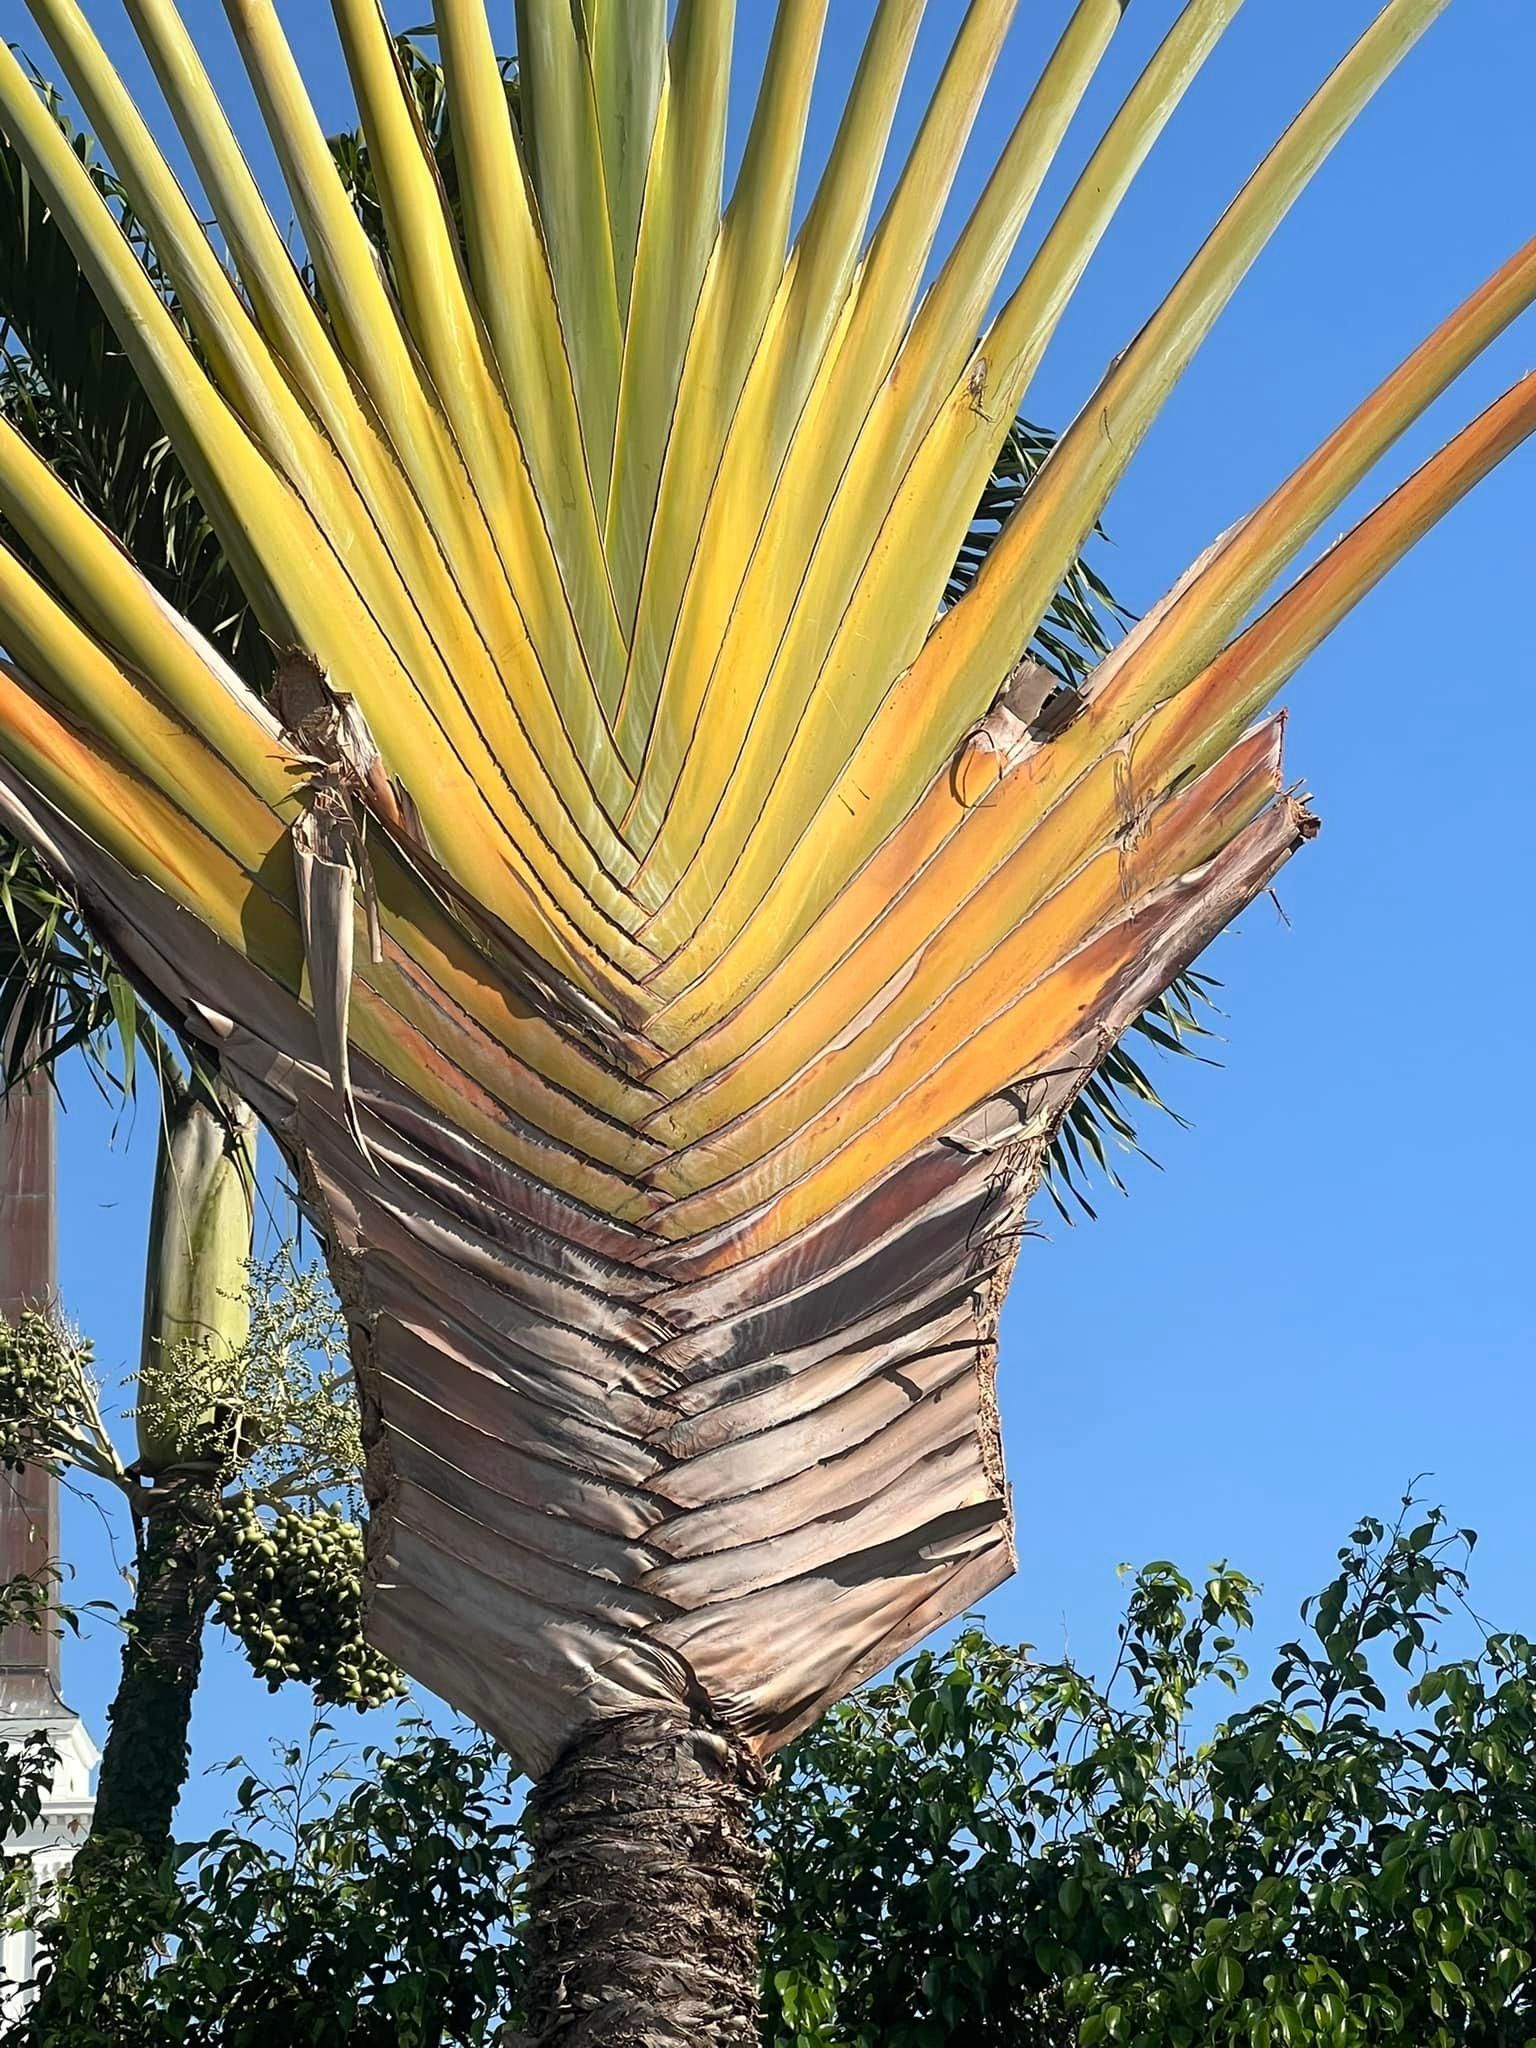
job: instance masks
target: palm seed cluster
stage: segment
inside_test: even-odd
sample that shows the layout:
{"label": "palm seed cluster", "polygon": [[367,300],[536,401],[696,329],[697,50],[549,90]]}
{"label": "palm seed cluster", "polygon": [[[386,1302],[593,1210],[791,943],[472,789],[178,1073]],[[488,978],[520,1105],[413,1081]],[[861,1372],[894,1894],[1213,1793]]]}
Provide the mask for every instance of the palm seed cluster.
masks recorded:
{"label": "palm seed cluster", "polygon": [[284,1505],[267,1521],[246,1493],[226,1504],[221,1514],[221,1546],[228,1569],[215,1601],[218,1617],[240,1641],[253,1668],[273,1692],[289,1679],[308,1683],[321,1703],[366,1709],[402,1695],[406,1687],[398,1670],[369,1646],[363,1632],[363,1544],[359,1526],[323,1503],[308,1512]]}
{"label": "palm seed cluster", "polygon": [[91,1345],[52,1314],[29,1309],[14,1324],[0,1319],[0,1464],[13,1472],[54,1447],[60,1424],[69,1425],[84,1411],[93,1355]]}

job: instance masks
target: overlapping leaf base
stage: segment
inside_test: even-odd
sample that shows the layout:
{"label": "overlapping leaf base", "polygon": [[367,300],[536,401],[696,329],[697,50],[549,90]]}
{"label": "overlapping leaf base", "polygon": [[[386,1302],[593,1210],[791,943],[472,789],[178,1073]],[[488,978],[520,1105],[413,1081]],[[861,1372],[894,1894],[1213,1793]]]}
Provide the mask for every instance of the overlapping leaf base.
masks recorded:
{"label": "overlapping leaf base", "polygon": [[[538,1175],[478,1144],[372,1062],[353,1062],[357,1108],[370,1159],[360,1153],[326,1072],[312,1014],[5,775],[4,809],[76,883],[122,959],[219,1058],[285,1145],[328,1243],[350,1318],[369,1423],[374,1639],[415,1674],[493,1731],[537,1775],[590,1718],[656,1707],[701,1710],[768,1752],[865,1675],[996,1584],[1012,1567],[1009,1512],[992,1393],[996,1318],[1050,1130],[1116,1035],[1268,880],[1308,828],[1304,812],[1278,795],[1278,727],[1269,726],[1179,798],[1127,813],[1046,904],[1053,935],[1028,969],[1009,970],[995,1014],[969,1005],[945,1026],[951,1087],[937,1041],[902,1093],[909,1037],[891,1045],[881,1028],[911,981],[910,962],[836,1038],[882,1049],[760,1168],[770,1194],[697,1232],[675,1224],[683,1205],[649,1184],[677,1174],[677,1152],[623,1183],[631,1218],[602,1212],[565,1192],[592,1164],[572,1150]],[[832,1179],[836,1119],[862,1087],[913,1119],[868,1174]],[[441,987],[427,995],[460,1034],[475,1030]]]}

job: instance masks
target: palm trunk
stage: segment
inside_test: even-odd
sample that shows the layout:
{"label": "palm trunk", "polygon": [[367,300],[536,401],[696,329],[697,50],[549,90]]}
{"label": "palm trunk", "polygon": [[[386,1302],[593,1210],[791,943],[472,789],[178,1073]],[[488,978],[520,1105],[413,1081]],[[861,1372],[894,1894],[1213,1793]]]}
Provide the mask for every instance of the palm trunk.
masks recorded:
{"label": "palm trunk", "polygon": [[535,1850],[530,1875],[528,2018],[531,2038],[548,2048],[752,2048],[758,2028],[757,1888],[765,1855],[753,1831],[753,1810],[764,1775],[748,1749],[705,1725],[659,1714],[640,1714],[600,1726],[564,1754],[529,1796],[528,1817]]}
{"label": "palm trunk", "polygon": [[[132,1971],[159,1935],[154,1879],[171,1846],[174,1817],[190,1764],[189,1726],[203,1659],[203,1635],[217,1583],[217,1515],[238,1415],[230,1405],[230,1373],[249,1320],[243,1291],[253,1222],[254,1121],[236,1097],[211,1102],[198,1086],[167,1077],[149,1238],[138,1420],[140,1471],[149,1481],[134,1497],[137,1585],[127,1616],[120,1682],[111,1704],[90,1832],[73,1865],[73,1896],[65,1908],[66,1938],[37,2003],[34,2034],[41,2043],[70,2041],[75,2021],[93,2021],[109,1991],[96,1958],[103,1943]],[[122,1925],[129,1911],[143,1916],[136,1926]]]}
{"label": "palm trunk", "polygon": [[132,1986],[162,1929],[160,1875],[169,1850],[175,1811],[188,1770],[190,1717],[202,1661],[203,1629],[215,1579],[211,1540],[216,1493],[201,1473],[169,1474],[152,1488],[138,1512],[138,1587],[127,1621],[121,1678],[111,1706],[90,1832],[73,1863],[60,1932],[31,2017],[30,2039],[40,2048],[65,2048],[79,2039],[101,2039],[122,1988],[132,2004]]}
{"label": "palm trunk", "polygon": [[203,1657],[203,1631],[216,1584],[215,1532],[219,1493],[215,1474],[193,1469],[166,1473],[149,1491],[138,1513],[138,1580],[136,1596],[128,1613],[120,1682],[108,1713],[109,1731],[101,1763],[91,1835],[75,1866],[84,1882],[107,1864],[131,1858],[147,1867],[157,1864],[170,1845],[174,1814],[188,1770],[190,1718]]}
{"label": "palm trunk", "polygon": [[80,1863],[87,1871],[111,1851],[156,1863],[169,1844],[175,1809],[188,1768],[188,1725],[202,1661],[202,1633],[216,1586],[216,1514],[238,1418],[231,1406],[230,1372],[249,1325],[244,1290],[252,1237],[255,1128],[249,1110],[225,1090],[213,1103],[195,1083],[177,1084],[168,1077],[149,1235],[137,1426],[142,1470],[152,1482],[135,1502],[138,1584],[127,1622],[121,1681],[111,1708],[90,1841]]}

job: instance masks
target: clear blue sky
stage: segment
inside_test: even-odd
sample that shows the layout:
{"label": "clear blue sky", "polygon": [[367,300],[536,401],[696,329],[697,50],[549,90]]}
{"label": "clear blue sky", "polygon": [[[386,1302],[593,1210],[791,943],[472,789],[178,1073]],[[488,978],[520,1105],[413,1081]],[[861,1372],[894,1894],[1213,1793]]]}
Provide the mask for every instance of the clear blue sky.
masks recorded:
{"label": "clear blue sky", "polygon": [[[1526,449],[1444,525],[1343,628],[1291,686],[1290,771],[1313,789],[1326,829],[1282,878],[1287,925],[1265,903],[1206,960],[1225,982],[1229,1040],[1220,1072],[1180,1063],[1163,1077],[1194,1129],[1150,1132],[1165,1171],[1131,1168],[1129,1201],[1106,1195],[1100,1221],[1026,1246],[1003,1327],[1002,1403],[1019,1526],[1021,1575],[987,1604],[996,1631],[1102,1659],[1117,1610],[1116,1562],[1168,1555],[1194,1566],[1225,1555],[1266,1581],[1261,1641],[1278,1641],[1358,1510],[1387,1508],[1413,1474],[1484,1535],[1474,1582],[1483,1611],[1512,1626],[1536,1625],[1530,1283],[1532,1107],[1523,1055],[1504,1036],[1534,1005],[1527,835],[1536,654],[1536,449]],[[1436,321],[1536,227],[1536,11],[1527,0],[1455,0],[1300,202],[1177,393],[1110,511],[1112,583],[1135,606],[1152,600],[1207,540],[1264,494]],[[1069,314],[1028,404],[1037,420],[1064,424],[1289,115],[1375,10],[1375,0],[1249,0],[1135,189]],[[62,1144],[65,1297],[115,1371],[136,1351],[144,1185],[153,1144],[150,1112],[107,1153],[108,1118],[77,1076]],[[305,1723],[305,1696],[268,1697],[221,1648],[198,1711],[198,1766]],[[974,194],[1068,8],[1067,0],[1025,0],[975,140],[954,210]],[[1175,12],[1173,0],[1136,0],[1036,217],[1045,222],[1091,137]],[[1532,363],[1536,326],[1529,320],[1485,358],[1394,457],[1373,497]],[[325,8],[294,0],[285,8],[326,119],[340,124],[350,106]],[[834,0],[811,156],[818,162],[869,11],[868,0]],[[67,1654],[70,1693],[100,1731],[116,1648],[107,1632]],[[906,107],[908,133],[962,8],[931,0]],[[98,1516],[72,1508],[65,1525],[86,1594],[101,1592],[106,1555]],[[225,82],[239,78],[216,0],[187,0]],[[92,0],[89,11],[139,84],[116,0]],[[771,14],[766,0],[742,0],[742,57],[756,62]],[[40,48],[18,0],[0,0],[0,30]],[[187,1827],[209,1822],[221,1803],[217,1780],[188,1802]],[[427,11],[408,0],[390,15],[402,27]]]}

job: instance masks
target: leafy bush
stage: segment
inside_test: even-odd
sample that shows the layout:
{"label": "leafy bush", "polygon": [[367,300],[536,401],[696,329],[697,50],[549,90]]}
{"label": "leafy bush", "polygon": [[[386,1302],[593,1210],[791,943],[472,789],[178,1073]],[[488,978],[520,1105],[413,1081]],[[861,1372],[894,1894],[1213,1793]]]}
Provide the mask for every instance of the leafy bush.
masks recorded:
{"label": "leafy bush", "polygon": [[[153,1873],[129,1861],[116,1897],[94,1884],[75,1899],[64,1886],[62,1934],[45,1941],[45,1965],[67,1976],[51,2040],[75,2048],[182,2048],[189,2040],[217,2048],[432,2048],[449,2042],[472,2048],[497,2040],[521,1978],[521,1954],[509,1931],[521,1865],[520,1838],[506,1801],[508,1768],[488,1741],[478,1738],[460,1746],[415,1721],[405,1723],[397,1750],[364,1750],[351,1781],[338,1772],[321,1722],[307,1745],[284,1748],[271,1778],[250,1774],[239,1780],[229,1825]],[[145,1927],[156,1931],[159,1951],[147,1972],[143,1964]],[[4,2037],[19,2043],[33,2039],[24,2022]]]}
{"label": "leafy bush", "polygon": [[[1536,2041],[1532,1908],[1536,1895],[1536,1645],[1515,1634],[1482,1634],[1472,1657],[1436,1662],[1432,1631],[1464,1598],[1471,1535],[1409,1501],[1393,1526],[1367,1517],[1338,1554],[1338,1568],[1254,1699],[1242,1653],[1257,1588],[1225,1565],[1194,1582],[1164,1561],[1133,1575],[1114,1670],[1101,1682],[1070,1663],[1043,1664],[971,1627],[835,1711],[784,1756],[763,1808],[773,1863],[764,1906],[764,2048],[1387,2048],[1511,2048]],[[396,1749],[364,1751],[356,1778],[338,1776],[322,1722],[313,1746],[283,1751],[273,1777],[244,1776],[229,1825],[153,1872],[132,1869],[119,1895],[90,1894],[44,1947],[48,1963],[64,1972],[70,2047],[293,2044],[293,2048],[514,2048],[523,1968],[518,1933],[526,1866],[510,1766],[483,1737],[457,1744],[410,1720]],[[146,1970],[144,1927],[159,1943]]]}
{"label": "leafy bush", "polygon": [[[1536,2040],[1532,1905],[1536,1892],[1536,1647],[1519,1635],[1493,1634],[1464,1662],[1432,1663],[1428,1632],[1466,1590],[1461,1562],[1474,1537],[1408,1502],[1394,1527],[1368,1517],[1353,1532],[1331,1584],[1303,1608],[1304,1634],[1280,1649],[1269,1694],[1197,1737],[1210,1687],[1238,1689],[1246,1675],[1238,1645],[1251,1626],[1252,1582],[1222,1566],[1196,1586],[1165,1562],[1135,1575],[1115,1669],[1102,1685],[1071,1664],[1039,1664],[971,1629],[831,1715],[789,1754],[768,1801],[766,1823],[775,1853],[767,1942],[768,2033],[780,2048],[1027,2048],[1027,2044],[1345,2048],[1356,2043],[1478,2048]],[[1418,1674],[1396,1716],[1383,1689],[1382,1669]]]}

